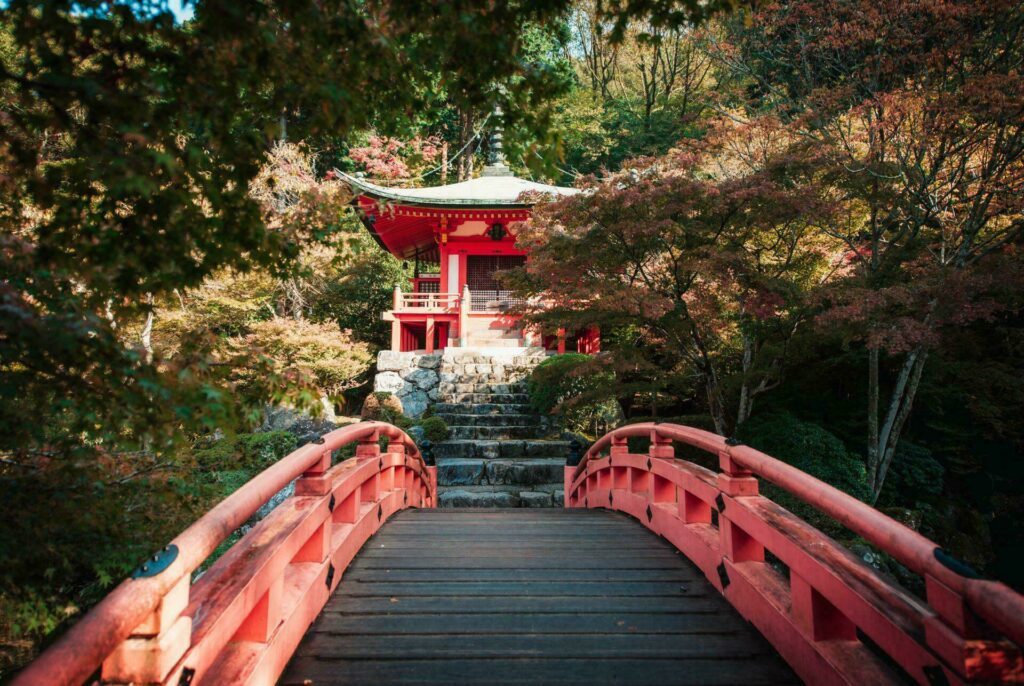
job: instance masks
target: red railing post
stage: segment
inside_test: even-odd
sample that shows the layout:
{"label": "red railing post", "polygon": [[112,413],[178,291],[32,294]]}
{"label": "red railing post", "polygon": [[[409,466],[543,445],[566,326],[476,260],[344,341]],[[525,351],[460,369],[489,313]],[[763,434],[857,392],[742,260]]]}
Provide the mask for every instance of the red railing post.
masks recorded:
{"label": "red railing post", "polygon": [[649,451],[649,455],[654,458],[673,459],[675,454],[672,438],[661,435],[656,429],[651,431],[651,443]]}
{"label": "red railing post", "polygon": [[250,641],[258,643],[267,643],[280,622],[283,614],[282,599],[284,584],[284,575],[278,575],[270,581],[270,585],[236,631],[230,642],[237,642]]}
{"label": "red railing post", "polygon": [[163,597],[156,610],[123,641],[116,648],[103,662],[101,672],[101,681],[109,683],[161,683],[190,647],[192,623],[191,617],[181,615],[189,602],[190,575],[186,574]]}
{"label": "red railing post", "polygon": [[927,602],[936,614],[925,621],[925,641],[957,674],[970,681],[996,681],[1009,678],[1014,674],[1024,677],[1021,673],[1021,657],[1019,648],[1006,642],[984,640],[983,633],[976,617],[963,594],[952,589],[930,574],[925,574],[926,594]]}
{"label": "red railing post", "polygon": [[[722,554],[727,559],[733,562],[764,561],[764,546],[747,532],[735,524],[730,517],[725,507],[719,513],[719,528]],[[719,452],[720,473],[717,478],[718,487],[722,494],[732,497],[748,497],[758,495],[758,482],[751,472],[742,468],[734,462],[727,448]]]}
{"label": "red railing post", "polygon": [[379,458],[381,453],[379,443],[380,433],[376,431],[366,437],[359,439],[356,449],[356,457],[360,462],[371,459]]}
{"label": "red railing post", "polygon": [[758,482],[751,471],[747,470],[735,463],[728,450],[719,451],[719,463],[721,471],[717,478],[718,488],[725,495],[733,497],[750,496],[758,495],[759,491]]}
{"label": "red railing post", "polygon": [[331,481],[326,475],[331,463],[331,451],[324,451],[317,462],[304,472],[295,484],[295,495],[302,495],[317,496],[325,495],[330,491]]}
{"label": "red railing post", "polygon": [[791,617],[800,631],[811,641],[840,640],[857,640],[856,627],[844,614],[823,596],[804,579],[794,571],[790,570]]}

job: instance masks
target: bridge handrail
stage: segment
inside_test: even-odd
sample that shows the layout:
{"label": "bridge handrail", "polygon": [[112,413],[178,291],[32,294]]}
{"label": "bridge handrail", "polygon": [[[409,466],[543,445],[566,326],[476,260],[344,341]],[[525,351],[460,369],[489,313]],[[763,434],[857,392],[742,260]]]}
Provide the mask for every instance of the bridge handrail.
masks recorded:
{"label": "bridge handrail", "polygon": [[422,457],[414,441],[401,429],[383,422],[362,422],[340,428],[325,435],[318,441],[301,447],[262,471],[192,524],[170,542],[180,552],[167,568],[155,576],[126,579],[17,676],[12,686],[67,684],[83,684],[103,661],[158,609],[161,602],[183,578],[190,575],[233,533],[284,487],[329,457],[330,452],[356,441],[384,436],[402,445],[406,454],[422,462]]}
{"label": "bridge handrail", "polygon": [[[980,578],[969,568],[946,554],[932,541],[859,500],[785,463],[748,446],[733,442],[707,431],[675,424],[649,422],[623,426],[608,433],[593,444],[575,468],[567,468],[566,506],[583,504],[579,495],[594,492],[592,498],[611,497],[612,490],[621,486],[598,480],[592,484],[587,480],[596,473],[589,466],[596,460],[609,460],[598,465],[602,474],[612,466],[612,460],[601,454],[610,449],[610,454],[630,457],[625,440],[634,436],[651,438],[650,457],[674,458],[673,440],[718,455],[722,471],[717,477],[719,482],[706,482],[700,498],[705,499],[716,492],[741,502],[744,496],[758,496],[755,475],[763,478],[824,513],[876,546],[925,579],[929,607],[923,610],[926,615],[939,615],[960,637],[947,645],[969,640],[973,621],[971,614],[1018,645],[1024,645],[1024,597],[1001,583]],[[686,472],[698,481],[714,476],[694,466]],[[649,459],[644,470],[657,474],[659,469]],[[666,504],[648,492],[652,504]],[[719,501],[716,509],[724,511],[724,501]],[[648,524],[653,512],[647,511]],[[819,540],[828,540],[819,533]]]}

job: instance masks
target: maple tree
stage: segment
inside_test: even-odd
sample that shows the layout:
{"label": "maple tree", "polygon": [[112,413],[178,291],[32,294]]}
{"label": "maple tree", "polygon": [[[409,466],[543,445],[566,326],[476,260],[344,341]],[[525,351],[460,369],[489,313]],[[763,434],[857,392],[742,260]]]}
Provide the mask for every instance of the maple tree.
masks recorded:
{"label": "maple tree", "polygon": [[831,273],[842,246],[819,229],[834,222],[841,206],[818,178],[821,170],[815,152],[787,133],[776,120],[765,118],[743,126],[721,120],[703,142],[687,145],[662,158],[635,161],[626,169],[599,181],[593,179],[584,193],[539,206],[530,223],[521,227],[518,242],[532,255],[525,269],[508,277],[537,304],[527,317],[549,328],[567,324],[578,327],[596,325],[607,331],[627,325],[639,328],[636,336],[655,349],[665,372],[681,366],[699,376],[716,431],[728,436],[750,416],[756,397],[778,384],[784,372],[787,340],[806,315],[807,298]]}
{"label": "maple tree", "polygon": [[821,316],[825,324],[846,324],[851,337],[865,342],[868,352],[867,465],[873,496],[878,498],[911,411],[926,362],[944,327],[990,316],[1001,306],[997,285],[1018,272],[1010,246],[1021,238],[1024,222],[1024,77],[1018,68],[1024,55],[1024,16],[1017,2],[902,0],[883,2],[817,0],[764,5],[746,21],[732,22],[734,43],[721,46],[719,56],[742,80],[753,107],[785,112],[789,126],[825,150],[841,173],[838,183],[864,220],[828,230],[848,246],[852,271],[839,289],[832,291],[832,307]]}

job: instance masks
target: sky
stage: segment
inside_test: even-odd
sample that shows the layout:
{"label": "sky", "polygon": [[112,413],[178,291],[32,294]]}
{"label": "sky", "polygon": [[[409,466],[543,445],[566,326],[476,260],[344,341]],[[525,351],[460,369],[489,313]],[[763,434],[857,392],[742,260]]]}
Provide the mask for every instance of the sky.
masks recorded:
{"label": "sky", "polygon": [[185,21],[193,17],[194,11],[194,2],[191,0],[168,0],[168,5],[170,10],[174,14],[178,21]]}

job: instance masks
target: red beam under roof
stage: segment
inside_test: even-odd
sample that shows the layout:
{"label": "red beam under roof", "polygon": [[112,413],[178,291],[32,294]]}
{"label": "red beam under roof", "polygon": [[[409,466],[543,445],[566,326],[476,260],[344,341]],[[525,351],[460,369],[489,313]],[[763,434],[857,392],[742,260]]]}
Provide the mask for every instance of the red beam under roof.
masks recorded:
{"label": "red beam under roof", "polygon": [[356,205],[363,223],[382,247],[398,257],[409,258],[432,251],[447,238],[447,233],[453,231],[464,221],[471,220],[505,224],[528,219],[533,205],[539,198],[575,194],[577,189],[547,185],[518,178],[510,174],[485,176],[454,184],[423,188],[388,188],[339,172],[339,176],[357,192]]}

